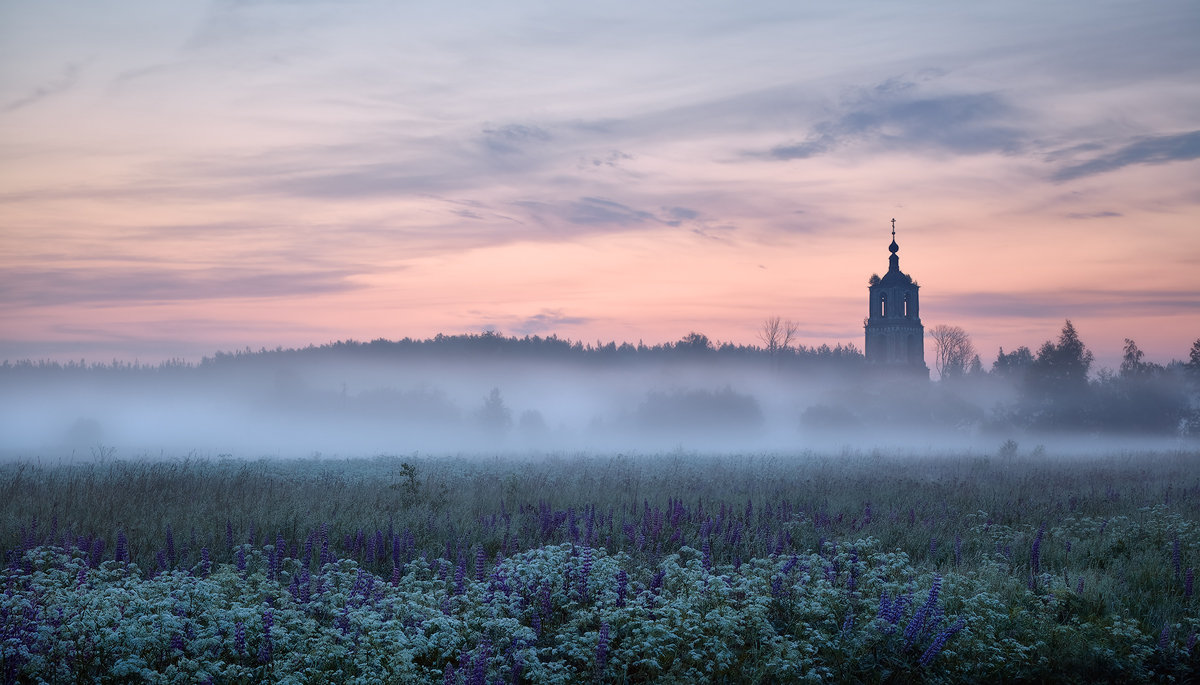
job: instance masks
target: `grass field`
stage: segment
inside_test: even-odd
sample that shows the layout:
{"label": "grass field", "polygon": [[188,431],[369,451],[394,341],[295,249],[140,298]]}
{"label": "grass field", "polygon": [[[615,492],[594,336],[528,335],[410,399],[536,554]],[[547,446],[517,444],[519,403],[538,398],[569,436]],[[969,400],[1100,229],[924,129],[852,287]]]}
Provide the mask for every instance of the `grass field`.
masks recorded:
{"label": "grass field", "polygon": [[145,679],[169,682],[748,682],[1179,681],[1200,675],[1200,604],[1192,588],[1200,540],[1200,454],[1193,452],[1128,453],[1086,457],[1005,450],[995,454],[551,455],[488,457],[383,457],[353,460],[99,460],[75,464],[16,462],[0,466],[0,546],[6,551],[0,614],[5,682]]}

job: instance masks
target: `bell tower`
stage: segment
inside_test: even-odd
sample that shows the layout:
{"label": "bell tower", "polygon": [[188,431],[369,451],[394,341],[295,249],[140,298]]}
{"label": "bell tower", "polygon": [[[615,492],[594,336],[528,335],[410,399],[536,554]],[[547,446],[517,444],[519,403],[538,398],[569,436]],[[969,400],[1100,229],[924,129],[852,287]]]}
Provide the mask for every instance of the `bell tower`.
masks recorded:
{"label": "bell tower", "polygon": [[929,372],[924,359],[923,327],[919,317],[919,285],[909,276],[900,271],[898,253],[899,247],[895,239],[895,218],[892,222],[892,241],[890,245],[889,269],[883,277],[872,275],[869,284],[869,313],[865,321],[865,355],[868,363],[918,373],[928,377]]}

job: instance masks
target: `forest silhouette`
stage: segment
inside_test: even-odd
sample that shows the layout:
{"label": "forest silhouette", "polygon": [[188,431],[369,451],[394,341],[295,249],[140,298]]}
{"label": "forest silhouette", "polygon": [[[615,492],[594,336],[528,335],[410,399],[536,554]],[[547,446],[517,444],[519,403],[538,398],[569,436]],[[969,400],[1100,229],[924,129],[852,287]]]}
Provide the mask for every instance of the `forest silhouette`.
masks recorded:
{"label": "forest silhouette", "polygon": [[[1186,359],[1164,365],[1147,362],[1134,341],[1128,339],[1120,368],[1094,370],[1094,358],[1069,320],[1058,335],[1036,349],[1000,350],[989,369],[977,360],[933,381],[869,363],[856,346],[742,345],[715,342],[695,331],[677,341],[655,345],[572,341],[552,336],[508,337],[495,332],[362,342],[347,340],[316,346],[219,352],[196,363],[175,360],[158,364],[21,361],[0,363],[0,400],[13,409],[6,433],[17,437],[8,448],[80,451],[111,442],[140,448],[233,445],[232,449],[268,449],[282,432],[297,439],[280,450],[299,450],[302,438],[346,436],[347,449],[373,450],[398,441],[428,449],[483,449],[530,446],[587,448],[713,445],[788,447],[814,440],[871,440],[878,444],[910,437],[980,438],[994,443],[1001,438],[1066,434],[1149,436],[1187,440],[1200,436],[1200,339]],[[259,436],[245,444],[224,435]]]}

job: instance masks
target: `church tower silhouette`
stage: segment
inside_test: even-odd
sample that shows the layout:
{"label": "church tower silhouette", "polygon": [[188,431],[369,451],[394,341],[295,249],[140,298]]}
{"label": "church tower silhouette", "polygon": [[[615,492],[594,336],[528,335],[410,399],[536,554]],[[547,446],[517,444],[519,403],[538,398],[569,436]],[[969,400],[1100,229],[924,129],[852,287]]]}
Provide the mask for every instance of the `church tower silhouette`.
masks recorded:
{"label": "church tower silhouette", "polygon": [[919,317],[919,285],[908,275],[900,271],[898,253],[899,247],[895,239],[895,219],[893,219],[888,272],[881,278],[873,274],[869,282],[869,314],[865,321],[865,355],[868,363],[910,371],[928,376],[929,372],[924,359],[923,327]]}

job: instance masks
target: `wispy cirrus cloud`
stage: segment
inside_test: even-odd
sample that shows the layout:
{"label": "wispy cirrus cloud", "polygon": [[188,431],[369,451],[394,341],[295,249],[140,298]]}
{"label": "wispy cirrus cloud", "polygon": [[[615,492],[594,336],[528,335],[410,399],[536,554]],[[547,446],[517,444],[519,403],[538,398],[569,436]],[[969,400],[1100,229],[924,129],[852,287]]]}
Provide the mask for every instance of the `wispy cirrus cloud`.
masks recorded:
{"label": "wispy cirrus cloud", "polygon": [[863,144],[888,150],[934,150],[965,154],[992,152],[1016,153],[1023,145],[1027,134],[1014,124],[1016,108],[996,92],[924,94],[915,82],[892,79],[838,105],[832,117],[816,123],[804,140],[776,145],[766,153],[768,157],[783,161],[821,156],[854,144]]}
{"label": "wispy cirrus cloud", "polygon": [[1113,171],[1127,166],[1143,164],[1164,164],[1172,162],[1200,159],[1200,130],[1177,134],[1140,137],[1122,145],[1116,149],[1096,156],[1086,161],[1066,166],[1053,173],[1051,179],[1060,182]]}
{"label": "wispy cirrus cloud", "polygon": [[194,269],[133,267],[129,268],[100,267],[92,268],[23,268],[6,270],[0,278],[0,298],[9,303],[30,306],[51,306],[86,303],[112,303],[181,301],[212,299],[238,299],[268,297],[305,296],[353,290],[361,287],[351,281],[352,272],[335,270],[302,272],[269,272],[246,268],[212,268]]}
{"label": "wispy cirrus cloud", "polygon": [[483,130],[484,144],[489,152],[505,155],[521,153],[525,148],[532,144],[545,143],[552,140],[551,134],[546,130],[535,125],[509,124],[495,128],[487,128]]}
{"label": "wispy cirrus cloud", "polygon": [[590,317],[573,316],[567,315],[560,309],[544,309],[537,314],[527,317],[512,324],[512,331],[519,335],[532,335],[550,331],[560,330],[565,327],[584,325],[592,321]]}
{"label": "wispy cirrus cloud", "polygon": [[1067,214],[1067,218],[1084,220],[1089,219],[1098,219],[1115,218],[1123,216],[1123,213],[1105,210],[1104,211],[1088,212],[1075,212]]}
{"label": "wispy cirrus cloud", "polygon": [[564,224],[576,227],[576,233],[606,230],[627,230],[642,227],[678,227],[688,223],[703,223],[702,212],[696,209],[678,206],[662,207],[652,210],[639,208],[604,197],[586,196],[571,200],[520,200],[512,204],[525,212],[527,218],[531,223],[543,226],[557,226],[561,228]]}
{"label": "wispy cirrus cloud", "polygon": [[35,104],[45,99],[66,91],[77,83],[80,71],[79,65],[73,63],[65,66],[60,74],[53,79],[38,85],[21,96],[9,101],[0,107],[0,112],[12,112]]}
{"label": "wispy cirrus cloud", "polygon": [[979,318],[1062,318],[1092,316],[1116,317],[1176,314],[1189,310],[1200,314],[1200,298],[1194,290],[1119,290],[1079,289],[1066,291],[1013,293],[993,292],[968,292],[934,296],[927,299],[941,312]]}

